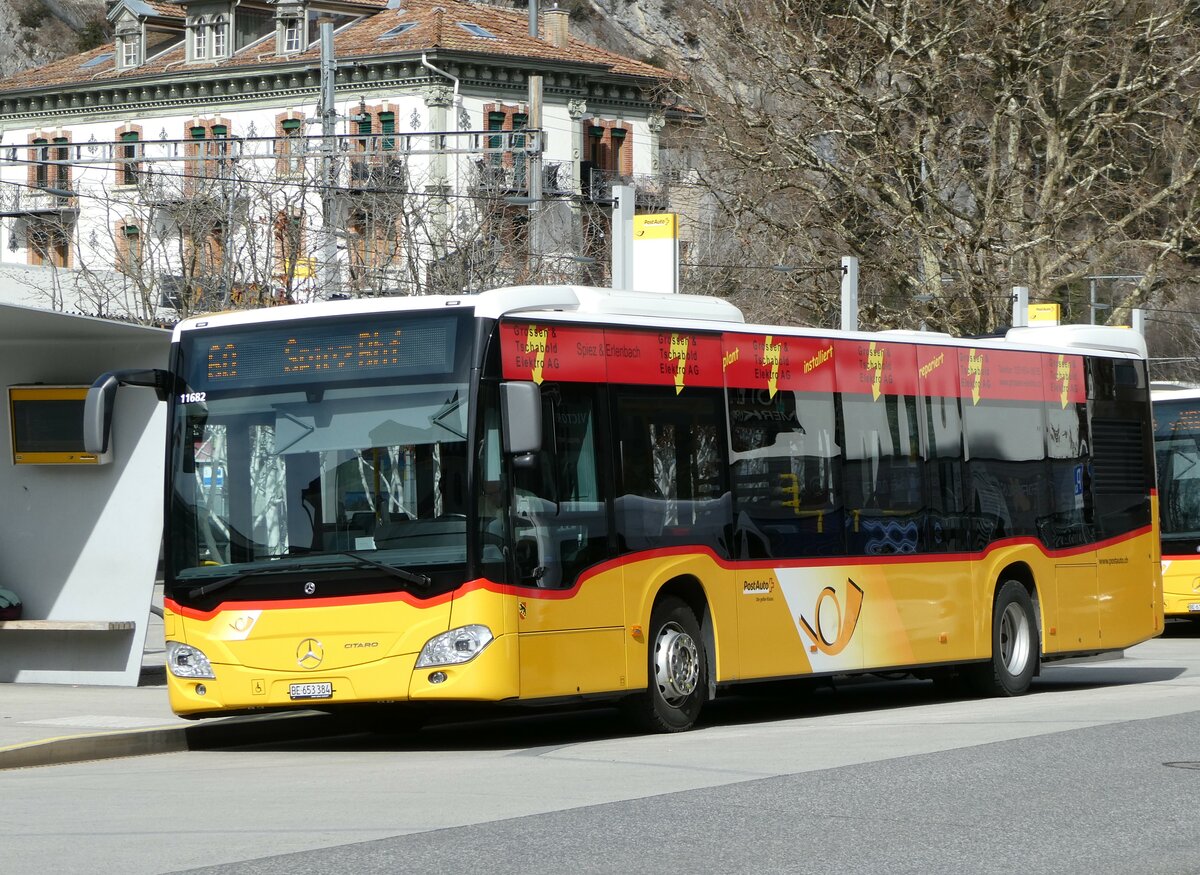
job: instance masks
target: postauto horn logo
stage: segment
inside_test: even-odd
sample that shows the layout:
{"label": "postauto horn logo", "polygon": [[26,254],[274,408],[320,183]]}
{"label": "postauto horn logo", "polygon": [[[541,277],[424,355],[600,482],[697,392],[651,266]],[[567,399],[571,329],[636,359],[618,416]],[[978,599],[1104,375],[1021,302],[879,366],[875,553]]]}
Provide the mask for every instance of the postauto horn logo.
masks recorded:
{"label": "postauto horn logo", "polygon": [[813,623],[803,615],[798,616],[799,623],[816,648],[825,655],[835,656],[845,648],[853,636],[861,611],[864,594],[862,589],[851,579],[847,578],[846,603],[843,607],[834,588],[828,585],[818,594],[812,614]]}

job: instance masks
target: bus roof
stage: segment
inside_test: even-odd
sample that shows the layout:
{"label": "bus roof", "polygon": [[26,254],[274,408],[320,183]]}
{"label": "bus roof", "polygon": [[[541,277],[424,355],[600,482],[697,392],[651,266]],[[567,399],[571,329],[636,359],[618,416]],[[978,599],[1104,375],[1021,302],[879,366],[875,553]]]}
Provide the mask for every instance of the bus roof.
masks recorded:
{"label": "bus roof", "polygon": [[1187,383],[1171,381],[1151,381],[1151,401],[1166,401],[1175,400],[1186,401],[1200,398],[1200,387]]}
{"label": "bus roof", "polygon": [[808,327],[746,324],[740,309],[725,300],[709,296],[622,291],[604,288],[566,285],[528,285],[499,288],[480,293],[455,296],[402,296],[337,300],[213,314],[185,319],[175,326],[174,341],[189,330],[348,315],[462,308],[472,308],[477,316],[494,319],[518,314],[526,318],[582,323],[598,322],[635,327],[668,327],[699,331],[730,330],[731,326],[742,332],[851,339],[885,337],[923,344],[1057,352],[1084,352],[1142,358],[1148,355],[1143,337],[1130,329],[1088,325],[1010,328],[1004,337],[977,338],[957,337],[937,332],[908,331],[854,332]]}

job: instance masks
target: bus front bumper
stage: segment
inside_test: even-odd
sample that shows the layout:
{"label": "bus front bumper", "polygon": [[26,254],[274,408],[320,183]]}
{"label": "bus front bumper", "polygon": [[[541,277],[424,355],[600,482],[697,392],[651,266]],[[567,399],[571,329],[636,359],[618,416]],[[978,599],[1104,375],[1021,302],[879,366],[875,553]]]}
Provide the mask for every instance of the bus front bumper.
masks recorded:
{"label": "bus front bumper", "polygon": [[402,654],[329,671],[281,672],[213,662],[211,678],[178,677],[168,671],[168,691],[172,710],[182,716],[218,716],[222,713],[259,710],[324,709],[358,703],[425,702],[497,702],[517,697],[519,690],[517,635],[500,635],[470,661],[465,663],[416,668],[417,653]]}

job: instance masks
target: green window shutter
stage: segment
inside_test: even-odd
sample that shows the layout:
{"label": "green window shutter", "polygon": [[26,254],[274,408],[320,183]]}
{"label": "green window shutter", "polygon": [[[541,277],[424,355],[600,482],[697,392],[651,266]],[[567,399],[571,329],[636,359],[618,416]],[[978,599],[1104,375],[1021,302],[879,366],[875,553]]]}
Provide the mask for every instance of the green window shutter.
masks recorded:
{"label": "green window shutter", "polygon": [[[491,111],[487,115],[487,130],[492,131],[498,131],[502,130],[506,116],[504,112]],[[498,136],[487,137],[487,147],[490,149],[498,149],[502,144],[502,138]],[[488,155],[490,162],[494,164],[499,164],[503,156],[498,152],[493,152]]]}
{"label": "green window shutter", "polygon": [[395,121],[395,113],[391,112],[380,112],[379,117],[380,131],[384,136],[381,144],[384,151],[389,151],[395,149],[395,140],[394,135],[396,130]]}

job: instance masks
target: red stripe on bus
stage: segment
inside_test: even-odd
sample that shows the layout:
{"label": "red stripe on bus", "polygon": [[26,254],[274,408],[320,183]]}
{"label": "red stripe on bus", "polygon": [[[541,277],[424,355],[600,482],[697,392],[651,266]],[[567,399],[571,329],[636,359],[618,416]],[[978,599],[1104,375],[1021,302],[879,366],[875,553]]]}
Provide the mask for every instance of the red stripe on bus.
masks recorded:
{"label": "red stripe on bus", "polygon": [[674,386],[678,393],[689,387],[723,387],[775,391],[836,392],[875,397],[924,394],[933,397],[958,397],[974,405],[987,401],[1025,401],[1065,406],[1085,402],[1084,356],[962,346],[939,346],[881,339],[859,340],[737,332],[709,334],[517,321],[504,321],[500,333],[504,379],[577,382],[598,382]]}

